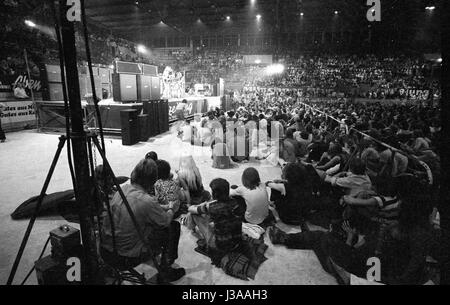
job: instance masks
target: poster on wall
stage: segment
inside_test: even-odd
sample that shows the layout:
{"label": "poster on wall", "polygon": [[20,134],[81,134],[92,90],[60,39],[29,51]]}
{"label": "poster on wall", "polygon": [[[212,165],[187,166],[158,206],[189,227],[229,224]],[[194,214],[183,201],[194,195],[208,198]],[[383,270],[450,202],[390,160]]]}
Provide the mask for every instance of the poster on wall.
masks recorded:
{"label": "poster on wall", "polygon": [[5,106],[1,115],[2,124],[10,124],[26,122],[34,121],[36,117],[35,110],[34,106],[32,101],[15,101],[11,102],[2,102]]}

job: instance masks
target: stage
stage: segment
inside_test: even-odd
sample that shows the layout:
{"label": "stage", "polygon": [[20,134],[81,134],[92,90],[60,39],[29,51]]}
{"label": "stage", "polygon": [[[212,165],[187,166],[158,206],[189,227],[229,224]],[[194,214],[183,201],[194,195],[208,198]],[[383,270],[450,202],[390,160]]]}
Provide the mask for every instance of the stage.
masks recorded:
{"label": "stage", "polygon": [[[39,119],[39,131],[45,131],[65,132],[64,101],[36,101],[36,107]],[[121,129],[120,115],[120,111],[125,110],[134,109],[141,113],[143,112],[143,102],[131,103],[126,103],[116,102],[111,98],[99,101],[99,107],[102,120],[102,124],[106,133],[120,133]],[[221,108],[223,97],[219,96],[190,96],[182,98],[173,98],[168,100],[169,108],[169,122],[176,121],[174,114],[176,106],[185,98],[188,102],[188,117],[198,113],[206,114],[210,109]],[[96,128],[97,126],[95,119],[95,106],[83,100],[82,103],[86,125],[90,128]]]}

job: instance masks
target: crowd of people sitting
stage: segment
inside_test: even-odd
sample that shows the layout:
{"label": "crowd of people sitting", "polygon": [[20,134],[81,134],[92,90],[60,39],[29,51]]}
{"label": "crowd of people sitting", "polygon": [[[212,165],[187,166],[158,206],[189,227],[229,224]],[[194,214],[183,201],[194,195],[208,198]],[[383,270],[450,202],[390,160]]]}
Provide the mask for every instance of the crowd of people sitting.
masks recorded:
{"label": "crowd of people sitting", "polygon": [[[262,98],[258,100],[243,101],[232,110],[225,112],[219,109],[209,112],[205,119],[198,115],[193,122],[184,122],[179,134],[181,140],[192,144],[211,148],[212,166],[222,169],[250,162],[242,173],[241,185],[234,185],[222,178],[211,180],[209,192],[203,183],[202,176],[192,156],[182,156],[177,170],[172,171],[170,164],[151,152],[138,164],[131,175],[131,184],[124,186],[124,192],[150,244],[139,241],[119,194],[113,195],[111,207],[116,233],[116,246],[121,257],[139,262],[148,259],[148,247],[161,250],[163,259],[161,281],[175,281],[185,274],[183,269],[175,269],[170,266],[178,257],[177,250],[181,223],[199,237],[197,251],[210,257],[213,264],[224,269],[227,274],[246,279],[251,276],[242,270],[249,270],[230,262],[243,261],[229,257],[240,255],[254,271],[265,259],[257,249],[265,249],[264,236],[266,231],[273,245],[283,245],[292,249],[310,249],[315,252],[324,270],[333,274],[340,283],[349,283],[350,274],[366,279],[368,258],[380,258],[382,269],[380,282],[387,284],[421,284],[430,279],[430,264],[438,262],[442,257],[438,249],[439,231],[439,214],[437,208],[437,195],[439,188],[440,156],[436,153],[440,135],[439,109],[416,106],[326,102],[319,104],[305,104],[299,99],[288,97]],[[264,165],[281,167],[281,176],[267,181],[261,180],[257,167]],[[111,221],[105,219],[105,250],[112,252]],[[279,228],[278,222],[302,228],[300,233],[288,234]],[[320,225],[320,231],[310,230],[309,224]]]}
{"label": "crowd of people sitting", "polygon": [[422,90],[429,90],[435,94],[439,95],[439,87],[435,81],[436,75],[432,75],[432,64],[422,59],[403,56],[348,55],[334,55],[324,54],[320,55],[296,54],[279,55],[273,54],[274,60],[285,65],[285,70],[282,74],[272,75],[265,73],[265,67],[261,65],[251,65],[245,64],[243,59],[244,55],[236,51],[222,50],[205,50],[197,53],[190,58],[186,56],[177,62],[178,69],[190,72],[188,82],[197,83],[212,83],[221,76],[228,83],[241,82],[247,87],[264,87],[301,88],[305,91],[310,91],[314,97],[327,97],[334,93],[349,97],[353,97],[377,99],[389,99],[406,97],[407,89]]}

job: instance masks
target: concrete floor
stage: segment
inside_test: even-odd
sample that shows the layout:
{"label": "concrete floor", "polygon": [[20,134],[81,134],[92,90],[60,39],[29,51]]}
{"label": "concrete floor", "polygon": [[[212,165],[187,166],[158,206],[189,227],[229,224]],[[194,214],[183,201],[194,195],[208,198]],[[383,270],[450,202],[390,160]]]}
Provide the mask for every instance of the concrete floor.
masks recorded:
{"label": "concrete floor", "polygon": [[[39,194],[58,144],[58,135],[38,133],[34,130],[7,133],[7,142],[0,143],[0,284],[5,284],[29,220],[13,221],[10,215],[19,204],[30,197]],[[253,284],[272,285],[307,285],[336,284],[335,278],[323,271],[314,253],[307,250],[289,250],[284,247],[272,245],[266,233],[265,241],[269,246],[265,256],[269,259],[261,265],[254,281],[244,281],[228,276],[221,270],[211,265],[208,258],[194,251],[196,239],[183,225],[179,249],[179,257],[176,264],[185,268],[187,275],[176,283],[178,284],[217,285]],[[226,178],[231,184],[239,184],[242,171],[249,166],[254,166],[259,170],[262,181],[280,177],[280,169],[259,163],[244,164],[235,169],[221,170],[211,168],[210,148],[193,147],[186,143],[182,143],[175,135],[169,133],[151,139],[146,143],[142,143],[132,146],[122,146],[120,139],[106,138],[107,154],[115,174],[129,176],[134,166],[150,150],[156,151],[161,159],[167,160],[175,170],[178,166],[178,161],[181,154],[191,153],[194,157],[202,175],[205,187],[216,177]],[[39,218],[35,224],[15,279],[15,283],[20,283],[39,255],[48,236],[49,231],[66,222],[62,217]],[[68,167],[66,152],[61,155],[47,193],[64,190],[72,188]],[[137,270],[145,272],[146,276],[151,276],[156,272],[151,265],[141,264]],[[299,227],[292,227],[279,223],[279,227],[288,232],[299,232]],[[33,274],[26,284],[36,284],[36,278]],[[101,163],[99,154],[96,162]],[[77,223],[71,226],[78,227]]]}

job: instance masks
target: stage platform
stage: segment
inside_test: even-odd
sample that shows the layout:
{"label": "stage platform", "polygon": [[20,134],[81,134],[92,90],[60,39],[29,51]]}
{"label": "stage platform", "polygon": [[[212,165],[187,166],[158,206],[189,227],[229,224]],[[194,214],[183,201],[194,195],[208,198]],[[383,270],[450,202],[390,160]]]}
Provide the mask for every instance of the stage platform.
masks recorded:
{"label": "stage platform", "polygon": [[[36,101],[36,107],[38,112],[39,122],[39,130],[44,131],[64,132],[65,128],[64,101]],[[102,119],[103,129],[107,132],[115,134],[120,133],[121,129],[120,116],[120,110],[136,109],[140,113],[143,109],[143,102],[131,103],[127,103],[115,102],[112,98],[100,101],[99,106]],[[169,123],[176,120],[173,114],[178,103],[185,99],[188,101],[188,117],[192,116],[196,113],[205,113],[210,109],[221,108],[221,105],[223,97],[219,96],[208,97],[204,96],[188,96],[190,97],[168,99],[169,109]],[[83,100],[82,105],[87,126],[91,128],[96,128],[95,115],[95,109],[94,105]]]}

